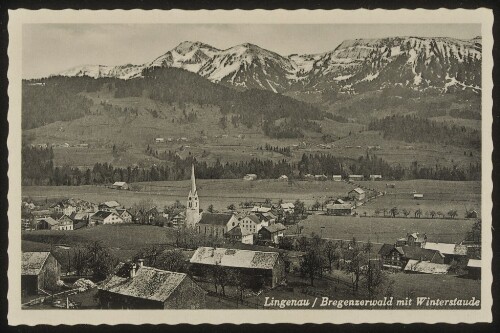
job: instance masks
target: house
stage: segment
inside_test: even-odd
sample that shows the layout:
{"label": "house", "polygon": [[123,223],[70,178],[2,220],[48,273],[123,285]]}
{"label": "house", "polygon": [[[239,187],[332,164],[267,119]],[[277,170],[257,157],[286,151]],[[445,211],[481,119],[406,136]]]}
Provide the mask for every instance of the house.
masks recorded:
{"label": "house", "polygon": [[163,138],[155,138],[155,143],[161,143],[165,142],[165,139]]}
{"label": "house", "polygon": [[423,199],[424,195],[420,193],[414,193],[413,196],[414,199],[418,200]]}
{"label": "house", "polygon": [[73,224],[73,220],[68,216],[67,215],[63,215],[58,221],[57,230],[73,230],[74,228]]}
{"label": "house", "polygon": [[313,180],[315,179],[314,175],[307,173],[309,174],[304,175],[304,179],[309,180]]}
{"label": "house", "polygon": [[58,230],[58,228],[59,222],[55,220],[51,217],[48,217],[44,218],[40,218],[36,220],[36,229],[39,230]]}
{"label": "house", "polygon": [[278,180],[283,181],[288,181],[288,176],[284,175],[280,175],[282,176],[278,177]]}
{"label": "house", "polygon": [[254,206],[251,211],[253,213],[267,213],[271,211],[272,209],[271,207],[267,207],[260,205],[262,206]]}
{"label": "house", "polygon": [[269,241],[275,244],[279,244],[281,240],[284,236],[284,230],[286,230],[286,228],[283,224],[279,223],[278,223],[267,226],[262,226],[262,227],[258,232],[258,240],[261,241]]}
{"label": "house", "polygon": [[49,290],[57,290],[57,283],[60,279],[61,269],[61,265],[53,255],[49,252],[22,252],[21,275],[21,290],[24,295],[35,295],[41,292]]}
{"label": "house", "polygon": [[162,214],[158,211],[156,207],[152,207],[152,208],[145,212],[146,220],[145,222],[148,224],[155,224],[155,219]]}
{"label": "house", "polygon": [[114,212],[104,211],[98,211],[90,217],[89,222],[89,226],[92,226],[108,224],[115,224],[124,223],[123,219],[115,213]]}
{"label": "house", "polygon": [[236,217],[232,214],[228,214],[212,213],[204,212],[201,216],[200,222],[196,225],[198,233],[215,237],[219,238],[223,238],[226,233],[233,228],[238,225],[238,221]]}
{"label": "house", "polygon": [[349,181],[362,181],[364,180],[364,176],[362,175],[349,175],[348,177]]}
{"label": "house", "polygon": [[427,241],[427,236],[425,233],[421,234],[417,232],[412,232],[414,233],[407,233],[406,238],[401,238],[397,240],[396,245],[397,246],[402,246],[406,245],[411,246],[424,247],[424,246]]}
{"label": "house", "polygon": [[227,232],[225,235],[226,238],[237,242],[240,242],[244,244],[254,244],[254,233],[251,232],[244,228],[240,225],[238,225]]}
{"label": "house", "polygon": [[445,258],[445,264],[450,264],[454,261],[457,262],[461,262],[465,265],[466,264],[465,260],[467,259],[467,246],[458,244],[441,243],[427,242],[422,243],[422,248],[436,250],[443,254]]}
{"label": "house", "polygon": [[386,183],[386,188],[395,188],[395,183]]}
{"label": "house", "polygon": [[252,181],[257,179],[257,175],[255,174],[246,174],[243,178],[243,180],[248,181]]}
{"label": "house", "polygon": [[370,180],[374,181],[383,179],[382,178],[382,175],[371,175],[369,176]]}
{"label": "house", "polygon": [[[250,233],[256,233],[261,229],[263,225],[260,218],[255,214],[249,214],[239,219],[239,224],[240,228]],[[267,225],[267,223],[263,223],[266,225]]]}
{"label": "house", "polygon": [[409,273],[432,274],[447,274],[451,266],[447,264],[431,263],[433,262],[422,261],[411,259],[407,263],[404,269],[404,273]]}
{"label": "house", "polygon": [[116,210],[116,214],[121,217],[124,223],[132,223],[133,219],[133,217],[130,211],[124,208],[117,208]]}
{"label": "house", "polygon": [[439,251],[427,249],[415,246],[395,246],[391,244],[384,244],[380,249],[378,253],[384,268],[395,269],[401,270],[406,266],[409,260],[425,261],[438,264],[444,264],[444,256]]}
{"label": "house", "polygon": [[61,201],[51,206],[50,208],[56,213],[69,216],[74,212],[77,210],[75,206],[70,203],[66,201]]}
{"label": "house", "polygon": [[129,185],[125,182],[115,182],[111,187],[115,189],[124,190],[129,190]]}
{"label": "house", "polygon": [[35,218],[45,218],[50,216],[51,215],[51,211],[47,209],[43,210],[36,210],[31,211],[31,215]]}
{"label": "house", "polygon": [[343,216],[344,215],[352,215],[353,211],[353,206],[349,203],[334,203],[332,204],[328,204],[326,207],[327,211],[327,215]]}
{"label": "house", "polygon": [[315,180],[320,181],[325,181],[329,178],[325,175],[315,175],[314,178]]}
{"label": "house", "polygon": [[240,273],[251,280],[252,284],[257,287],[268,286],[273,288],[281,284],[285,278],[285,264],[278,252],[269,252],[246,250],[208,247],[199,247],[195,252],[190,260],[195,275],[204,273],[206,267],[212,267],[217,265]]}
{"label": "house", "polygon": [[101,307],[111,309],[197,309],[205,307],[206,297],[206,291],[202,288],[186,274],[157,269],[152,267],[144,266],[141,260],[139,264],[131,263],[121,263],[116,267],[114,272],[102,285],[98,287],[98,297]]}
{"label": "house", "polygon": [[342,181],[342,176],[340,175],[332,175],[332,180],[335,181]]}
{"label": "house", "polygon": [[174,210],[170,215],[168,223],[169,224],[173,227],[178,228],[179,228],[185,225],[186,216],[185,211],[186,210]]}
{"label": "house", "polygon": [[118,202],[114,201],[106,201],[108,202],[104,202],[98,205],[98,210],[101,211],[116,211],[117,208],[121,207],[121,206]]}
{"label": "house", "polygon": [[79,213],[75,212],[69,217],[72,219],[73,223],[73,230],[76,230],[88,226],[89,218],[92,213],[88,212],[81,212]]}
{"label": "house", "polygon": [[294,213],[295,207],[293,203],[281,203],[280,206],[284,213],[290,214]]}
{"label": "house", "polygon": [[267,211],[269,212],[255,212],[254,214],[259,218],[262,225],[270,225],[275,223],[276,221],[277,216],[271,211]]}
{"label": "house", "polygon": [[361,201],[365,199],[365,191],[362,189],[358,187],[348,192],[348,197],[352,199],[352,200],[356,200]]}
{"label": "house", "polygon": [[469,259],[467,264],[466,269],[468,273],[467,275],[472,278],[475,279],[480,279],[481,277],[481,260],[475,259]]}

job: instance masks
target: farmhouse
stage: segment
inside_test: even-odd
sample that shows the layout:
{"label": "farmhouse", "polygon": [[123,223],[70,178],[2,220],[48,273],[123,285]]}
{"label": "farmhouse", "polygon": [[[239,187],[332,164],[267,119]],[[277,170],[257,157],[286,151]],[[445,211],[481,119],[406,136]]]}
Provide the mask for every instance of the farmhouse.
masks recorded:
{"label": "farmhouse", "polygon": [[422,261],[411,259],[407,263],[404,269],[404,273],[409,273],[432,274],[447,274],[449,269],[450,269],[450,265],[446,264],[432,263],[433,262]]}
{"label": "farmhouse", "polygon": [[248,181],[252,181],[257,179],[257,175],[255,174],[246,174],[243,178],[243,180]]}
{"label": "farmhouse", "polygon": [[467,275],[472,278],[475,279],[480,279],[481,277],[481,260],[475,259],[469,259],[466,268],[468,273]]}
{"label": "farmhouse", "polygon": [[70,203],[66,201],[61,201],[51,206],[51,209],[55,212],[59,214],[67,215],[68,216],[70,215],[77,210],[75,206]]}
{"label": "farmhouse", "polygon": [[332,180],[335,181],[342,181],[342,176],[340,175],[332,175]]}
{"label": "farmhouse", "polygon": [[156,138],[155,139],[155,143],[161,143],[165,142],[165,139],[160,137]]}
{"label": "farmhouse", "polygon": [[427,242],[427,235],[424,233],[422,236],[421,234],[417,232],[412,232],[414,233],[407,233],[406,237],[398,239],[396,243],[396,246],[404,246],[406,245],[411,246],[424,247],[426,242]]}
{"label": "farmhouse", "polygon": [[439,264],[444,264],[444,256],[439,251],[427,249],[415,246],[408,246],[406,245],[401,247],[390,244],[384,244],[381,248],[378,253],[384,268],[403,269],[407,264],[409,260],[424,261]]}
{"label": "farmhouse", "polygon": [[200,286],[184,273],[167,271],[145,266],[139,260],[139,264],[121,263],[115,268],[115,272],[98,288],[98,294],[99,302],[103,308],[118,309],[196,309],[205,307],[206,297],[206,292]]}
{"label": "farmhouse", "polygon": [[465,260],[467,256],[467,246],[458,244],[440,243],[428,242],[422,244],[423,248],[427,249],[436,250],[443,254],[445,258],[444,263],[449,264],[453,261],[459,262],[463,262],[465,266]]}
{"label": "farmhouse", "polygon": [[364,200],[365,196],[365,192],[363,189],[359,188],[356,188],[348,192],[348,196],[353,200],[357,200],[359,201]]}
{"label": "farmhouse", "polygon": [[114,201],[106,201],[108,202],[104,202],[98,205],[98,210],[101,211],[116,211],[117,208],[121,207],[121,206],[118,202]]}
{"label": "farmhouse", "polygon": [[63,215],[58,221],[57,230],[72,230],[74,229],[73,225],[73,221],[69,216],[65,215]]}
{"label": "farmhouse", "polygon": [[369,176],[370,180],[374,181],[376,180],[380,180],[382,179],[382,175],[371,175]]}
{"label": "farmhouse", "polygon": [[104,211],[98,211],[98,212],[92,215],[89,220],[89,225],[92,226],[108,224],[117,224],[122,223],[124,222],[122,218],[115,213],[114,212]]}
{"label": "farmhouse", "polygon": [[36,229],[39,230],[58,230],[58,228],[59,222],[55,220],[51,217],[45,217],[47,218],[43,218],[37,219],[36,225]]}
{"label": "farmhouse", "polygon": [[284,213],[292,214],[294,211],[295,207],[293,203],[281,203],[280,206]]}
{"label": "farmhouse", "polygon": [[266,207],[261,205],[259,206],[254,206],[251,211],[253,213],[267,213],[271,211],[273,209],[270,207]]}
{"label": "farmhouse", "polygon": [[251,279],[255,285],[262,285],[269,286],[274,288],[283,282],[285,278],[285,265],[278,252],[267,252],[246,250],[206,247],[199,247],[193,255],[190,262],[194,271],[199,274],[203,274],[204,268],[218,265],[225,268],[239,272],[243,275]]}
{"label": "farmhouse", "polygon": [[129,185],[125,182],[115,182],[111,187],[115,189],[124,190],[129,190]]}
{"label": "farmhouse", "polygon": [[87,226],[88,224],[90,215],[92,215],[91,213],[81,212],[79,213],[75,212],[69,217],[72,219],[73,223],[73,230],[76,230]]}
{"label": "farmhouse", "polygon": [[413,196],[413,198],[419,200],[419,199],[423,199],[424,195],[420,193],[414,193]]}
{"label": "farmhouse", "polygon": [[315,175],[314,178],[315,180],[320,181],[325,181],[329,178],[325,175]]}
{"label": "farmhouse", "polygon": [[258,216],[254,214],[249,214],[239,219],[239,225],[241,229],[246,231],[250,233],[255,233],[259,231],[262,228],[263,224]]}
{"label": "farmhouse", "polygon": [[362,181],[364,180],[364,176],[362,175],[349,175],[348,179],[350,180],[348,181]]}
{"label": "farmhouse", "polygon": [[279,223],[278,223],[267,226],[262,226],[262,227],[258,232],[258,237],[259,241],[270,241],[275,244],[279,244],[281,240],[284,236],[284,230],[286,230],[286,228],[283,224]]}
{"label": "farmhouse", "polygon": [[283,181],[288,181],[288,176],[285,175],[281,175],[278,179],[278,180]]}
{"label": "farmhouse", "polygon": [[33,295],[46,290],[57,290],[57,283],[60,279],[61,265],[50,252],[22,252],[21,275],[21,285],[22,293],[26,295]]}
{"label": "farmhouse", "polygon": [[212,236],[220,238],[224,237],[226,233],[237,225],[238,225],[238,221],[236,217],[232,214],[228,214],[212,213],[205,212],[201,214],[201,219],[197,225],[197,229],[198,233]]}
{"label": "farmhouse", "polygon": [[327,215],[333,215],[337,216],[348,215],[352,215],[353,211],[353,206],[349,203],[332,203],[334,204],[329,204],[326,206],[327,210]]}
{"label": "farmhouse", "polygon": [[225,237],[231,240],[243,243],[244,244],[253,244],[254,242],[254,234],[246,229],[239,225],[229,230],[225,235]]}
{"label": "farmhouse", "polygon": [[124,223],[132,223],[133,217],[132,215],[127,209],[123,208],[117,208],[116,211],[117,215],[121,217]]}
{"label": "farmhouse", "polygon": [[185,224],[186,216],[185,210],[175,210],[170,214],[168,222],[172,227],[179,228]]}

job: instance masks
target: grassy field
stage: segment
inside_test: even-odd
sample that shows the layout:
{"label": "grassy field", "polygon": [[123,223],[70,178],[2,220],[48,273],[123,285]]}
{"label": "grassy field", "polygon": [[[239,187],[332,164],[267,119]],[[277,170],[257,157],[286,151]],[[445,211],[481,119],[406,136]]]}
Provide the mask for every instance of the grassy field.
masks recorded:
{"label": "grassy field", "polygon": [[[369,241],[379,243],[393,243],[398,239],[406,236],[406,233],[413,232],[426,233],[430,242],[442,242],[451,243],[462,241],[474,222],[474,220],[429,219],[399,218],[348,217],[312,215],[299,224],[304,227],[302,234],[309,236],[313,232],[325,238],[340,239],[348,240],[354,237],[360,241]],[[296,228],[293,227],[288,230],[289,233],[296,233]]]}

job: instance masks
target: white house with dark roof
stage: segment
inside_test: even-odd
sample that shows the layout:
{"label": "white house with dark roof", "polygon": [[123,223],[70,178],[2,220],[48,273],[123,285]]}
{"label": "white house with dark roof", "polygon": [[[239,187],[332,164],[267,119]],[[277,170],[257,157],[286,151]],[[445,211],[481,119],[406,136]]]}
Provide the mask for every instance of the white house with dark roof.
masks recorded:
{"label": "white house with dark roof", "polygon": [[98,297],[102,308],[121,309],[197,309],[205,307],[205,303],[206,291],[202,288],[186,274],[182,273],[162,270],[142,265],[144,264],[140,260],[138,264],[132,263],[121,263],[116,267],[114,272],[102,285],[98,287]]}
{"label": "white house with dark roof", "polygon": [[348,195],[351,199],[360,201],[365,199],[365,191],[362,189],[358,187],[348,192]]}
{"label": "white house with dark roof", "polygon": [[89,217],[89,226],[101,225],[108,224],[117,224],[124,223],[123,219],[115,213],[114,212],[106,211],[99,211]]}
{"label": "white house with dark roof", "polygon": [[222,248],[204,247],[199,247],[195,252],[190,260],[193,269],[200,274],[204,273],[206,267],[212,267],[217,265],[227,269],[236,271],[249,278],[253,278],[257,285],[259,282],[271,287],[275,287],[282,283],[285,277],[284,263],[278,252],[269,252],[246,250]]}

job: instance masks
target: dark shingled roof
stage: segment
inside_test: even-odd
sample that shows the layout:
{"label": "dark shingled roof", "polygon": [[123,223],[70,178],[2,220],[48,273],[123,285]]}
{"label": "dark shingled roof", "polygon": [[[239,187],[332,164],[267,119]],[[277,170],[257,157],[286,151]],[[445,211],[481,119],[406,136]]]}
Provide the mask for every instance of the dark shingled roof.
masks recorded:
{"label": "dark shingled roof", "polygon": [[267,226],[263,226],[262,228],[267,230],[272,233],[273,233],[284,230],[287,228],[283,225],[284,224],[278,223]]}
{"label": "dark shingled roof", "polygon": [[120,263],[115,272],[99,289],[113,293],[132,297],[156,301],[165,302],[179,285],[186,278],[186,274],[182,273],[160,270],[155,268],[145,266],[138,268],[134,278],[130,278],[129,273],[130,265],[122,263]]}
{"label": "dark shingled roof", "polygon": [[22,275],[38,275],[40,272],[45,262],[49,256],[51,252],[22,252],[22,262],[21,267]]}
{"label": "dark shingled roof", "polygon": [[203,213],[200,220],[199,224],[214,225],[225,226],[229,221],[233,215],[229,214],[209,213]]}
{"label": "dark shingled roof", "polygon": [[439,251],[435,250],[425,249],[420,247],[414,246],[403,246],[402,248],[404,255],[407,259],[412,259],[424,261],[430,261],[435,257],[433,256],[437,255],[442,257],[442,255]]}
{"label": "dark shingled roof", "polygon": [[383,244],[378,253],[380,256],[384,256],[388,255],[391,251],[391,250],[395,248],[396,247],[392,244]]}
{"label": "dark shingled roof", "polygon": [[113,214],[113,212],[105,211],[99,211],[97,212],[90,217],[93,219],[104,219],[108,217],[109,215]]}

